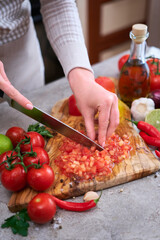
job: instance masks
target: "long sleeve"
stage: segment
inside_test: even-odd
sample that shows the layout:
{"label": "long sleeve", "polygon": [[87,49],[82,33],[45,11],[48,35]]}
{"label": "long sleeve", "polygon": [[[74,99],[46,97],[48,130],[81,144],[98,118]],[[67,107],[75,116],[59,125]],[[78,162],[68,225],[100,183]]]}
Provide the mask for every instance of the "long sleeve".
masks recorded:
{"label": "long sleeve", "polygon": [[68,76],[68,73],[74,68],[78,67],[85,68],[92,71],[88,56],[87,50],[85,44],[83,35],[81,25],[77,8],[76,4],[74,0],[41,0],[41,11],[47,35],[52,47],[54,50],[63,68],[65,75]]}

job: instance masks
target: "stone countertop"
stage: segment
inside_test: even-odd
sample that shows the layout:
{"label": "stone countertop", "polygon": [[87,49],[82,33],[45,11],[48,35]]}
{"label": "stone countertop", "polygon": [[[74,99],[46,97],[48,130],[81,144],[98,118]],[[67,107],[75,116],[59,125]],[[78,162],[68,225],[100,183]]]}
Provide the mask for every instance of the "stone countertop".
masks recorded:
{"label": "stone countertop", "polygon": [[[20,236],[12,234],[11,229],[1,229],[0,234],[0,239],[11,240],[22,240],[20,239],[35,240],[41,239],[46,240],[56,239],[71,240],[95,240],[99,239],[114,240],[160,240],[160,234],[160,175],[157,173],[139,180],[124,184],[104,190],[101,199],[96,208],[82,213],[68,212],[57,208],[57,212],[55,216],[58,224],[54,224],[48,223],[44,225],[40,225],[31,223],[30,225],[28,237],[24,238]],[[71,95],[72,92],[66,79],[62,78],[39,89],[25,94],[34,104],[50,114],[52,106],[59,100],[65,98]],[[0,133],[4,134],[9,127],[14,126],[20,126],[27,130],[28,125],[35,122],[28,117],[9,107],[7,103],[2,103],[0,106],[0,111],[1,115],[0,120]],[[118,69],[117,64],[119,57],[126,53],[123,53],[93,66],[95,77],[104,75],[118,78]],[[0,224],[2,224],[6,218],[12,215],[7,208],[7,204],[11,194],[0,185]],[[78,202],[82,202],[82,196],[75,198],[74,201]]]}

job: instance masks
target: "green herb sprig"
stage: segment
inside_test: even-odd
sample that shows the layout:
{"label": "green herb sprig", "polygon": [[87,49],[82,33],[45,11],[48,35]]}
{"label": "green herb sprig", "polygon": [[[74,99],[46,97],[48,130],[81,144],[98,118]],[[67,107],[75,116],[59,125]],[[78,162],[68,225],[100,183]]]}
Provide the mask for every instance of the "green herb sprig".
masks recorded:
{"label": "green herb sprig", "polygon": [[37,132],[43,136],[44,137],[52,138],[53,136],[50,131],[47,130],[45,126],[40,126],[40,124],[38,123],[34,124],[29,125],[28,130],[28,132],[32,131]]}
{"label": "green herb sprig", "polygon": [[25,237],[26,236],[28,235],[28,229],[30,225],[29,225],[28,221],[30,221],[30,217],[28,216],[27,209],[23,209],[14,215],[4,220],[6,221],[1,225],[1,228],[11,228],[11,229],[14,234],[18,234]]}

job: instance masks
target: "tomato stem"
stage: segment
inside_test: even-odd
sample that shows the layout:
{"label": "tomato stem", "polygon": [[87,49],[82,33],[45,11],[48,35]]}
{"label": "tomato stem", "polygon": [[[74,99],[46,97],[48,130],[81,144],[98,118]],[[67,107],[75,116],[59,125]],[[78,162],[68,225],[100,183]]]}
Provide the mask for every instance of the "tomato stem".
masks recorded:
{"label": "tomato stem", "polygon": [[[152,59],[152,60],[151,64],[153,64],[157,66],[156,72],[155,75],[160,75],[159,69],[160,59],[160,58],[159,58],[152,56],[148,56],[150,57],[146,57],[146,59]],[[154,60],[159,60],[157,61]]]}
{"label": "tomato stem", "polygon": [[1,163],[0,162],[0,166],[4,164],[5,163],[6,163],[10,166],[12,161],[16,159],[17,155],[14,155],[13,157],[12,152],[10,157],[7,156],[7,160],[6,160]]}
{"label": "tomato stem", "polygon": [[41,164],[40,163],[36,164],[38,163],[31,163],[30,165],[26,166],[27,168],[28,170],[28,168],[33,166],[37,169],[38,169],[42,168],[45,163],[45,162]]}
{"label": "tomato stem", "polygon": [[11,167],[11,169],[7,169],[9,170],[13,169],[15,165],[22,165],[22,167],[23,167],[25,172],[27,173],[27,168],[23,162],[16,162],[18,163],[11,164],[12,169]]}
{"label": "tomato stem", "polygon": [[157,63],[157,70],[156,75],[160,75],[159,68],[159,60]]}

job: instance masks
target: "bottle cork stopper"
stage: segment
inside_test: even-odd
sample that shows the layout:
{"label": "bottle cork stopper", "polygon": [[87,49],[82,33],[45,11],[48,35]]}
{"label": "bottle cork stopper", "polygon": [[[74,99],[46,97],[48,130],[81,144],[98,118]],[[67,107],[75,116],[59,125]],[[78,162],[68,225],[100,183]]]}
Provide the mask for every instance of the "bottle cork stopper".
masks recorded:
{"label": "bottle cork stopper", "polygon": [[137,43],[141,43],[146,40],[147,37],[146,36],[148,27],[146,26],[148,25],[142,24],[134,24],[132,27],[132,34],[134,35],[134,39],[133,40]]}

